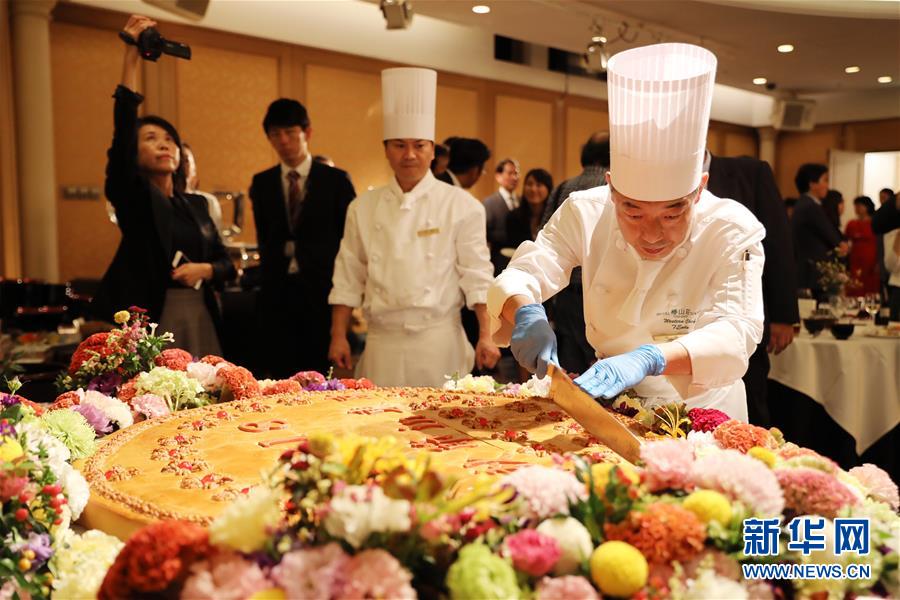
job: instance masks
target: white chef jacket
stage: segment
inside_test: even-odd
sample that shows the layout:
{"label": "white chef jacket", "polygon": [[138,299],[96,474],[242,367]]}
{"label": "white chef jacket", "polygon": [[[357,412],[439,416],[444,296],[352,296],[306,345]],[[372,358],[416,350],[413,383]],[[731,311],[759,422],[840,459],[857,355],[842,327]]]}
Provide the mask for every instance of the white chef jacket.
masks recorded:
{"label": "white chef jacket", "polygon": [[336,261],[329,303],[362,308],[370,328],[366,350],[357,371],[380,385],[442,385],[445,375],[469,373],[474,362],[474,353],[466,338],[460,322],[460,310],[464,303],[470,307],[485,302],[493,271],[486,242],[485,212],[481,203],[464,190],[438,181],[429,171],[413,190],[404,194],[394,178],[385,186],[366,193],[349,205],[344,234]]}
{"label": "white chef jacket", "polygon": [[572,267],[583,266],[586,337],[601,358],[629,352],[642,344],[676,339],[688,350],[692,365],[692,375],[647,377],[635,390],[650,405],[684,399],[689,407],[715,407],[735,418],[747,420],[746,395],[741,379],[763,333],[762,275],[764,226],[741,204],[704,191],[693,209],[692,224],[685,241],[661,260],[642,260],[621,234],[607,185],[572,194],[533,241],[527,241],[519,247],[506,270],[495,281],[488,294],[488,306],[495,343],[508,345],[512,327],[500,322],[501,309],[509,297],[520,294],[540,304],[567,285]]}

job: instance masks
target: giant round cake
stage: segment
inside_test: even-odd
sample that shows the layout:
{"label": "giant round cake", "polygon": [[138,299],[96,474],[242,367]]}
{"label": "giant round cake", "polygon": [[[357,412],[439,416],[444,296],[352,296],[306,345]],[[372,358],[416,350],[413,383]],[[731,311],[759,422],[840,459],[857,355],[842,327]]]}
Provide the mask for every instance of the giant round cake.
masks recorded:
{"label": "giant round cake", "polygon": [[[91,487],[91,497],[80,521],[83,526],[102,530],[124,539],[147,523],[166,517],[208,524],[232,500],[259,483],[273,469],[280,453],[311,433],[356,434],[375,437],[389,435],[404,441],[412,451],[427,450],[441,455],[441,464],[460,475],[509,473],[526,464],[550,464],[554,453],[592,454],[595,460],[623,460],[588,434],[550,400],[424,388],[389,388],[288,394],[225,403],[175,413],[136,424],[106,438],[97,452],[80,466]],[[640,435],[640,425],[618,414],[617,418]]]}

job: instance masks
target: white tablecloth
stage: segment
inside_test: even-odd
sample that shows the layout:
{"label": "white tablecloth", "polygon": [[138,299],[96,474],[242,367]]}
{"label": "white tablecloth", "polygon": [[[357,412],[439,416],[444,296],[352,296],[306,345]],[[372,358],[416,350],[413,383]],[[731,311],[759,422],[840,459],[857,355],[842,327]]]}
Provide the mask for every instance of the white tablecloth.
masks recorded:
{"label": "white tablecloth", "polygon": [[900,423],[900,339],[874,338],[861,335],[859,326],[849,340],[837,340],[826,330],[814,339],[804,331],[780,356],[771,355],[771,366],[769,378],[806,395],[823,405],[828,414],[855,439],[857,452],[861,454],[881,437]]}

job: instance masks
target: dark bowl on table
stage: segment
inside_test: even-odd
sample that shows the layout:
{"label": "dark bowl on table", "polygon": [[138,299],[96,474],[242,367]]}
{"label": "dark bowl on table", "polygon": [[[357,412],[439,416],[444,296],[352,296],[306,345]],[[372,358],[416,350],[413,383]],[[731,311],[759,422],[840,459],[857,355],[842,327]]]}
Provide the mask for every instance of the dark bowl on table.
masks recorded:
{"label": "dark bowl on table", "polygon": [[831,326],[831,332],[834,337],[840,340],[846,340],[853,334],[855,326],[851,323],[836,323]]}
{"label": "dark bowl on table", "polygon": [[830,327],[837,321],[833,318],[825,318],[819,317],[817,318],[809,318],[803,319],[804,326],[811,335],[815,335],[824,330],[825,328]]}

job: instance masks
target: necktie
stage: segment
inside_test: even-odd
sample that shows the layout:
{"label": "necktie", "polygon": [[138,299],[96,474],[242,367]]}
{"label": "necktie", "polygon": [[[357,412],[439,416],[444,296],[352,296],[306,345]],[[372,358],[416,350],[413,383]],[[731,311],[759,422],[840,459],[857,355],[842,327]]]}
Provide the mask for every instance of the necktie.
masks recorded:
{"label": "necktie", "polygon": [[302,191],[299,182],[300,176],[298,172],[291,170],[288,174],[289,183],[288,196],[288,211],[291,230],[295,230],[299,222],[300,216],[302,209]]}

